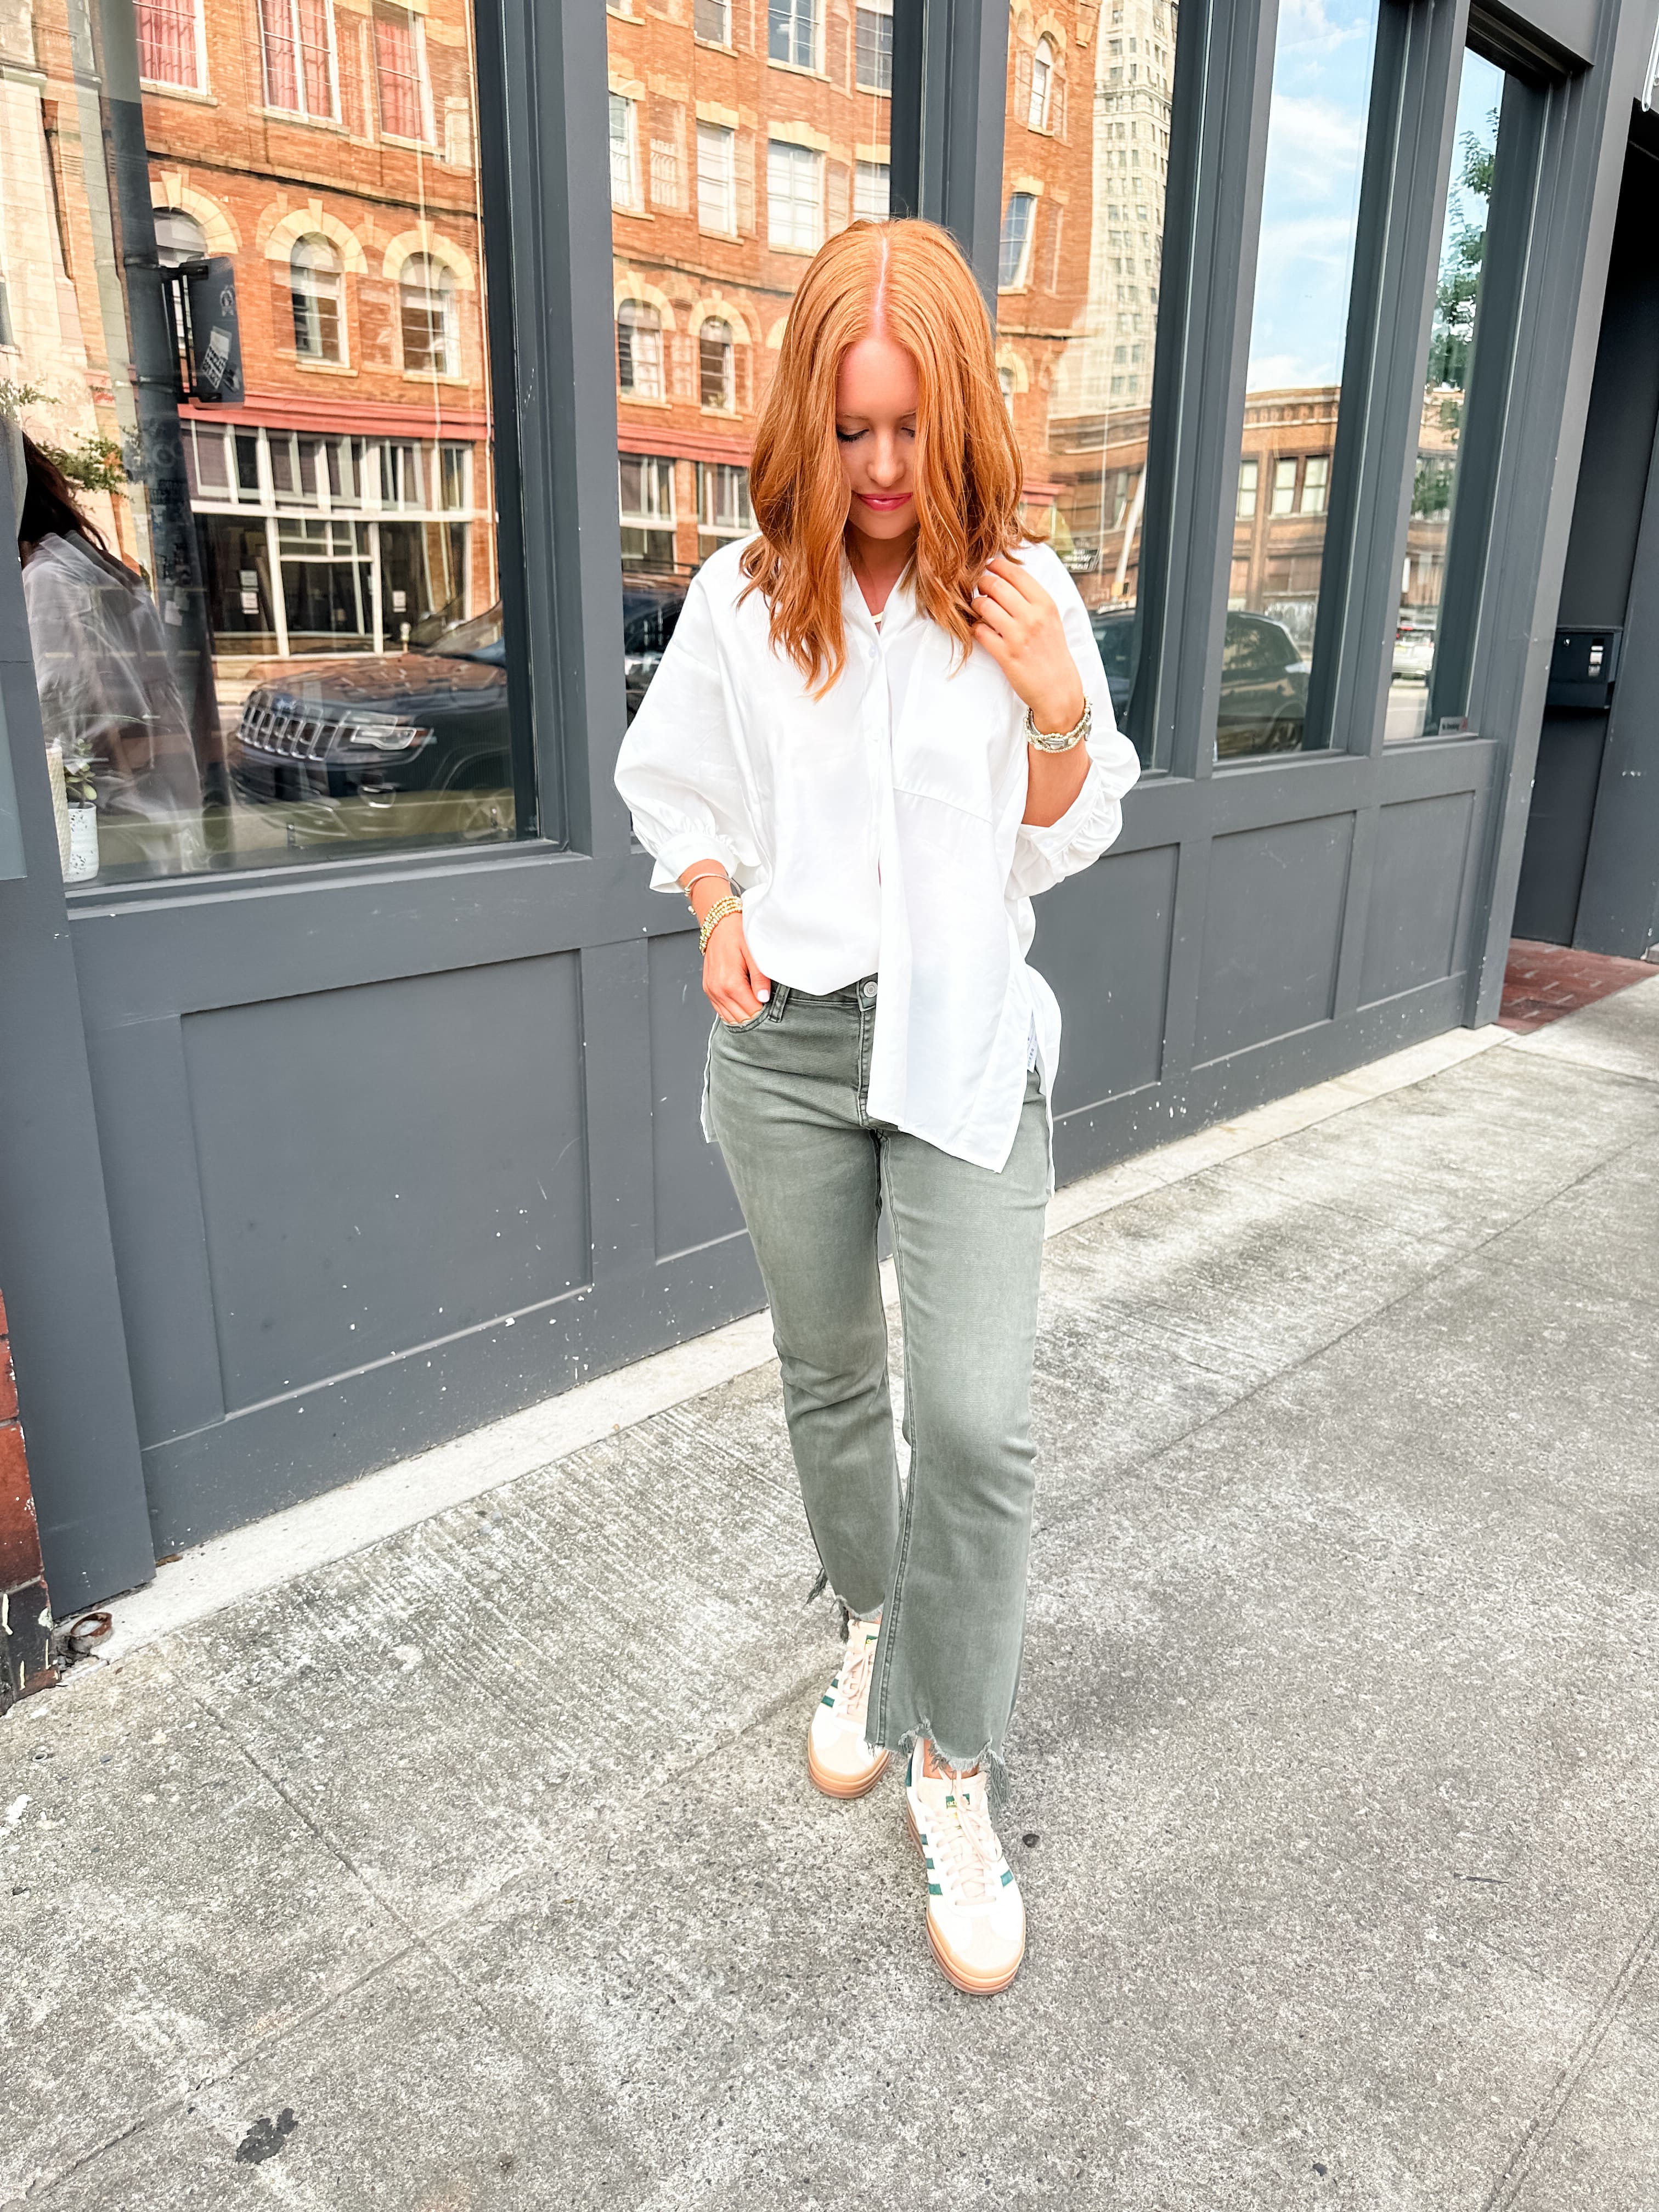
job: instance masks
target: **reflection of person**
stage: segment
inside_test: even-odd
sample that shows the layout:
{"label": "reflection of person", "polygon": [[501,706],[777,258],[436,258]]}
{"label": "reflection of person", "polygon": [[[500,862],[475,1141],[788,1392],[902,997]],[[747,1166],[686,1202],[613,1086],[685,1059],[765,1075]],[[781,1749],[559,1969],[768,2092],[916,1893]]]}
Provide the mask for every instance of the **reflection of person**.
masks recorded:
{"label": "reflection of person", "polygon": [[[854,1798],[876,1785],[894,1749],[908,1749],[908,1806],[929,1864],[927,1929],[941,1966],[959,1988],[989,1993],[1012,1982],[1024,1951],[1024,1911],[988,1800],[1018,1687],[1033,1495],[1030,1401],[1060,1020],[1052,992],[1026,965],[1034,895],[1091,863],[1116,836],[1136,756],[1115,730],[1102,665],[1079,592],[1054,551],[1022,533],[1020,459],[998,386],[989,323],[968,268],[943,231],[909,222],[854,225],[820,250],[794,301],[755,446],[750,484],[759,535],[717,552],[697,573],[659,669],[623,746],[616,778],[665,890],[683,886],[701,923],[704,988],[719,1017],[710,1039],[704,1112],[740,1199],[770,1302],[792,1443],[820,1565],[848,1615],[848,1649],[808,1732],[808,1773],[827,1796]],[[903,1324],[908,1481],[901,1486],[892,1433],[876,1227],[887,1208]]]}
{"label": "reflection of person", "polygon": [[101,823],[124,825],[131,857],[143,856],[151,868],[192,865],[203,793],[185,708],[168,661],[160,617],[143,579],[111,555],[97,529],[78,511],[70,483],[46,454],[24,437],[26,477],[18,532],[25,599],[46,741],[61,745],[65,760],[90,760]]}

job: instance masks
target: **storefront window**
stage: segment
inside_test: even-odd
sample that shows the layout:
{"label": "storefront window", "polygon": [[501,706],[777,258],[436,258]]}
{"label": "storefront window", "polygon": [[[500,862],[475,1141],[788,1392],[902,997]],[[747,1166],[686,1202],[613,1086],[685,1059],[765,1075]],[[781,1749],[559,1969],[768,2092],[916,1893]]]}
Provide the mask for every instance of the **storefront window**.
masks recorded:
{"label": "storefront window", "polygon": [[607,15],[624,661],[629,715],[643,698],[697,567],[754,529],[747,471],[756,422],[775,365],[790,299],[813,252],[854,219],[885,217],[889,205],[892,0],[827,7],[823,0],[770,0],[753,9],[697,0],[693,9],[613,10]]}
{"label": "storefront window", "polygon": [[1218,758],[1300,750],[1305,744],[1307,707],[1326,535],[1376,18],[1376,0],[1326,0],[1322,8],[1282,11],[1278,24],[1217,736]]}
{"label": "storefront window", "polygon": [[1091,614],[1117,717],[1127,727],[1138,658],[1139,566],[1164,229],[1172,81],[1180,9],[1162,0],[1115,0],[1110,11],[1080,6],[1043,17],[1041,30],[1020,10],[1010,31],[998,302],[998,371],[1024,459],[1027,512],[1072,570]]}
{"label": "storefront window", "polygon": [[1388,741],[1415,739],[1431,726],[1431,714],[1447,556],[1455,498],[1469,373],[1477,335],[1490,201],[1504,84],[1503,70],[1480,55],[1465,50],[1459,89],[1455,145],[1441,242],[1434,319],[1414,466],[1385,731]]}
{"label": "storefront window", "polygon": [[[95,840],[78,842],[76,879],[123,880],[346,854],[355,849],[508,838],[532,814],[514,791],[499,592],[470,11],[465,0],[349,10],[327,0],[109,0],[92,39],[80,0],[35,0],[8,125],[8,187],[0,216],[14,320],[0,400],[9,423],[26,600],[49,747],[67,799],[91,811]],[[140,100],[109,98],[102,86],[138,82]]]}

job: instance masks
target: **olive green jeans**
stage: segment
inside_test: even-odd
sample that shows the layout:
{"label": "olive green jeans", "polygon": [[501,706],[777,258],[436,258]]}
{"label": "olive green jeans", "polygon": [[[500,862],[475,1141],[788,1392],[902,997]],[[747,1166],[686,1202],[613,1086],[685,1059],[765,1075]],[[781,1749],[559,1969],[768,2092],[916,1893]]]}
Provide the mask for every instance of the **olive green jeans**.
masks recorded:
{"label": "olive green jeans", "polygon": [[[923,1735],[954,1765],[999,1751],[1014,1705],[1022,1650],[1033,1489],[1030,1400],[1048,1174],[1048,1112],[1036,1073],[1030,1075],[1013,1152],[1000,1174],[969,1164],[870,1116],[866,1107],[878,986],[873,980],[818,997],[775,983],[769,1004],[748,1024],[716,1024],[708,1051],[708,1116],[739,1199],[769,1299],[790,1436],[809,1526],[831,1589],[857,1617],[883,1616],[869,1704],[868,1741],[896,1748]],[[896,1262],[903,1338],[904,1434],[911,1453],[908,1482],[901,1486],[893,1431],[876,1236],[884,1206]]]}

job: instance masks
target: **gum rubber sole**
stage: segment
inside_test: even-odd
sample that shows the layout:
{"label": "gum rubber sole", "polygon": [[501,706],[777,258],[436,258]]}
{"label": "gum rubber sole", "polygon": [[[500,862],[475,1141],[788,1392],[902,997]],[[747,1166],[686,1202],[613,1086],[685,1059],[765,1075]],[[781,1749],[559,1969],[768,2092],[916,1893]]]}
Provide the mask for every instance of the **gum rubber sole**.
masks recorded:
{"label": "gum rubber sole", "polygon": [[838,1802],[851,1802],[863,1797],[873,1790],[886,1771],[890,1762],[890,1753],[884,1751],[866,1778],[850,1782],[820,1767],[815,1759],[809,1730],[807,1743],[807,1770],[810,1781],[821,1794]]}
{"label": "gum rubber sole", "polygon": [[[961,1993],[976,1996],[995,1996],[1007,1990],[1017,1978],[1024,1961],[1024,1944],[1006,1972],[997,1978],[975,1978],[969,1974],[948,1957],[937,1934],[930,1911],[925,1917],[928,1939],[938,1965],[947,1980]],[[925,1848],[907,1796],[906,1806],[907,1820],[912,1841],[920,1855],[926,1858]]]}

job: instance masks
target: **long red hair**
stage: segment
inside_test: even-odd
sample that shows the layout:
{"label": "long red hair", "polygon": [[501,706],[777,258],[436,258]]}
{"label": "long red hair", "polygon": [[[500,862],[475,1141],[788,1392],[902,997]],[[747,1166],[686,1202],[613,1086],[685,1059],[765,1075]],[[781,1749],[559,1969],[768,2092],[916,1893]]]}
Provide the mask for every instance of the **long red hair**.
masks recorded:
{"label": "long red hair", "polygon": [[916,363],[919,393],[915,476],[918,522],[915,587],[920,607],[967,649],[971,639],[970,599],[988,562],[1036,533],[1021,522],[1022,462],[996,373],[991,324],[975,282],[960,252],[945,230],[919,220],[855,222],[824,244],[810,264],[788,313],[777,368],[761,414],[750,465],[750,492],[759,536],[742,554],[742,568],[769,606],[772,641],[795,662],[819,696],[836,683],[846,664],[841,556],[851,500],[836,439],[836,383],[842,356],[857,342],[878,331],[904,348]]}

